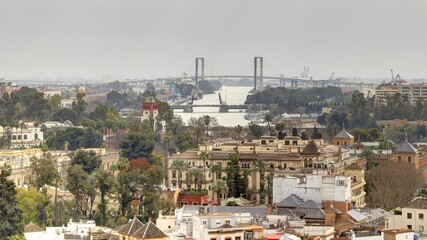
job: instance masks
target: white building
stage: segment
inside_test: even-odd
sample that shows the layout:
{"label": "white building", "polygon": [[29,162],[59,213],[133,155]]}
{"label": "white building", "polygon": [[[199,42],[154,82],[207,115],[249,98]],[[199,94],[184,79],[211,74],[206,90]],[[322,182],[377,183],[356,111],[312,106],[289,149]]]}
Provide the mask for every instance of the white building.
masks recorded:
{"label": "white building", "polygon": [[27,148],[38,147],[44,140],[43,133],[41,130],[40,126],[35,127],[34,122],[22,122],[16,127],[8,127],[10,126],[4,127],[0,126],[0,137],[10,137],[11,141],[11,148]]}
{"label": "white building", "polygon": [[296,195],[304,200],[312,200],[320,203],[325,201],[336,202],[351,202],[351,178],[344,175],[324,175],[324,172],[319,171],[318,174],[307,174],[295,176],[283,177],[274,177],[273,182],[273,202],[277,203],[284,199],[292,194]]}
{"label": "white building", "polygon": [[61,103],[60,104],[61,108],[71,108],[72,106],[73,101],[74,103],[74,99],[61,99]]}
{"label": "white building", "polygon": [[305,225],[304,227],[300,228],[294,228],[293,230],[301,235],[314,236],[319,236],[320,238],[320,240],[329,240],[334,237],[334,235],[335,231],[334,226],[325,226]]}
{"label": "white building", "polygon": [[[79,222],[73,222],[71,218],[66,227],[46,227],[46,230],[44,231],[40,228],[39,228],[32,224],[30,224],[24,227],[24,233],[25,239],[30,240],[61,240],[68,239],[67,235],[79,236],[82,239],[89,237],[91,233],[99,231],[100,227],[96,227],[95,221],[84,221],[80,220]],[[29,225],[33,225],[29,228],[28,227]]]}
{"label": "white building", "polygon": [[251,217],[249,213],[240,214],[224,213],[212,213],[210,214],[199,214],[193,215],[193,228],[192,235],[193,239],[208,239],[225,240],[262,239],[263,235],[263,226],[251,225]]}
{"label": "white building", "polygon": [[392,210],[387,218],[386,223],[386,229],[410,229],[421,232],[426,232],[427,226],[427,199],[417,198],[410,203],[409,206],[398,209]]}

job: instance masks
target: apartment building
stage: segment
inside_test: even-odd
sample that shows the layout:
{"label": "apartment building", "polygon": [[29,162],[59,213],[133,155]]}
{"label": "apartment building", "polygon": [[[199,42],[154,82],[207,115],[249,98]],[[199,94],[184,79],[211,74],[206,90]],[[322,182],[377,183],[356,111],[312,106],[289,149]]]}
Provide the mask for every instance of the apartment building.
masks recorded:
{"label": "apartment building", "polygon": [[407,95],[411,104],[415,105],[417,101],[419,98],[426,99],[427,99],[427,84],[421,83],[417,83],[419,84],[411,84],[399,85],[397,86],[398,90],[399,93],[403,95]]}
{"label": "apartment building", "polygon": [[408,206],[398,209],[392,210],[386,220],[386,229],[407,229],[414,230],[418,232],[422,232],[425,233],[427,228],[427,199],[423,198],[417,198],[411,202]]}

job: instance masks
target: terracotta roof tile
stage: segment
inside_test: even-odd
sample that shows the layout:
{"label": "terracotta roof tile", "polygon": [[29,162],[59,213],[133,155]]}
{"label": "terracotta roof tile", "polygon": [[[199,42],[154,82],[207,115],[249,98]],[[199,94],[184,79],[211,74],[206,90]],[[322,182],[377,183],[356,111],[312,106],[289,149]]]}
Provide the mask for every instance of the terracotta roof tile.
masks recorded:
{"label": "terracotta roof tile", "polygon": [[133,219],[129,221],[129,222],[119,229],[118,233],[122,235],[126,235],[129,236],[131,235],[139,229],[145,225],[139,220],[140,219],[134,218]]}
{"label": "terracotta roof tile", "polygon": [[168,236],[160,230],[153,222],[149,221],[149,222],[132,234],[132,236],[137,238],[140,239],[148,239],[163,238]]}

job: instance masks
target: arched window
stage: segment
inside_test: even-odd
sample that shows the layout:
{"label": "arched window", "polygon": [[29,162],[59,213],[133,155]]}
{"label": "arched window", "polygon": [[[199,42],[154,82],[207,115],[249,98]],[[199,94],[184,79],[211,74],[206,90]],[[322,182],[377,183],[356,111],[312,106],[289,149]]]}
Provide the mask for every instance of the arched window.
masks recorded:
{"label": "arched window", "polygon": [[16,135],[13,135],[12,138],[12,140],[16,140]]}
{"label": "arched window", "polygon": [[398,162],[401,162],[401,156],[398,156]]}
{"label": "arched window", "polygon": [[38,134],[37,133],[34,135],[34,139],[38,140],[36,139],[38,139]]}
{"label": "arched window", "polygon": [[408,163],[411,163],[412,160],[410,156],[408,158]]}
{"label": "arched window", "polygon": [[18,140],[21,140],[21,135],[18,135]]}
{"label": "arched window", "polygon": [[24,135],[24,140],[27,140],[27,135]]}

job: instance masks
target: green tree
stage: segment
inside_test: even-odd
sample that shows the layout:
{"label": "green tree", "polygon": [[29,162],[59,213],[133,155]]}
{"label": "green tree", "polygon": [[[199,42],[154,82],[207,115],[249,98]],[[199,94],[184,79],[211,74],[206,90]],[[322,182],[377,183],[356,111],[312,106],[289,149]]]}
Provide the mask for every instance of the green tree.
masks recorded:
{"label": "green tree", "polygon": [[368,126],[369,116],[369,108],[367,100],[362,92],[354,92],[351,97],[350,104],[349,102],[350,112],[351,126],[356,127],[366,127]]}
{"label": "green tree", "polygon": [[188,166],[186,162],[185,161],[181,159],[176,159],[178,160],[173,161],[170,167],[171,170],[176,171],[177,171],[177,182],[178,188],[181,188],[182,182],[181,184],[182,173],[183,171],[187,171],[188,170]]}
{"label": "green tree", "polygon": [[[221,166],[219,165],[212,165],[209,169],[212,174],[213,178],[213,183],[217,182],[221,177],[222,172],[223,170]],[[213,198],[215,196],[212,196],[212,200]],[[211,193],[214,194],[214,191]]]}
{"label": "green tree", "polygon": [[206,184],[207,184],[206,174],[206,170],[208,166],[207,167],[206,161],[209,157],[210,156],[208,152],[204,151],[200,153],[200,156],[199,156],[203,163],[203,175],[204,189],[207,190]]}
{"label": "green tree", "polygon": [[221,196],[225,196],[225,194],[227,194],[229,190],[228,189],[226,181],[222,180],[217,180],[212,186],[212,191],[216,193],[217,193],[217,200],[218,198],[220,203],[222,198]]}
{"label": "green tree", "polygon": [[67,170],[66,188],[74,195],[75,201],[75,209],[79,211],[83,216],[91,218],[91,214],[92,214],[91,210],[96,196],[96,192],[95,181],[94,177],[85,172],[82,165],[77,164],[75,165],[71,165]]}
{"label": "green tree", "polygon": [[241,138],[241,134],[243,130],[243,127],[239,125],[238,124],[235,128],[235,131],[238,139],[240,140]]}
{"label": "green tree", "polygon": [[77,113],[74,111],[68,108],[60,108],[62,109],[58,109],[53,115],[53,120],[56,121],[63,122],[67,120],[71,121],[75,126],[77,124],[79,119]]}
{"label": "green tree", "polygon": [[284,133],[285,127],[284,123],[280,122],[276,124],[275,127],[276,132],[277,130],[278,137],[280,140],[284,139],[285,136],[286,138],[286,133]]}
{"label": "green tree", "polygon": [[313,138],[311,139],[322,139],[322,135],[317,127],[314,127],[313,132],[311,137]]}
{"label": "green tree", "polygon": [[271,126],[270,124],[273,120],[273,115],[269,112],[265,114],[264,118],[264,122],[268,122],[267,123],[269,130],[269,132],[273,131],[271,130]]}
{"label": "green tree", "polygon": [[48,219],[53,219],[53,214],[52,207],[49,200],[48,196],[44,193],[37,191],[37,189],[31,186],[28,190],[24,189],[18,189],[17,194],[18,206],[21,210],[23,214],[23,218],[22,222],[24,225],[28,224],[32,222],[40,226],[45,226],[49,224]]}
{"label": "green tree", "polygon": [[51,136],[46,139],[46,143],[50,149],[57,149],[64,150],[67,142],[67,146],[68,150],[76,150],[82,148],[99,148],[103,142],[102,135],[94,130],[93,128],[88,128],[84,129],[78,128],[67,128],[69,129],[61,130],[57,131],[54,135]]}
{"label": "green tree", "polygon": [[95,173],[96,179],[96,185],[99,190],[100,194],[100,202],[98,205],[98,211],[100,212],[100,216],[99,220],[98,225],[104,226],[107,222],[107,203],[106,196],[113,188],[115,184],[115,180],[111,175],[110,173],[102,169],[98,169]]}
{"label": "green tree", "polygon": [[293,128],[292,131],[292,136],[299,136],[297,128]]}
{"label": "green tree", "polygon": [[205,135],[208,136],[209,136],[209,128],[211,124],[211,120],[212,120],[210,116],[209,115],[205,115],[202,117],[206,128],[206,132]]}
{"label": "green tree", "polygon": [[83,170],[87,173],[90,174],[101,166],[101,160],[99,156],[93,151],[85,152],[87,151],[80,150],[73,154],[71,160],[71,165],[81,165]]}
{"label": "green tree", "polygon": [[189,170],[188,173],[189,178],[193,180],[194,182],[194,189],[196,192],[201,189],[197,187],[202,185],[201,184],[203,181],[203,172],[199,169],[193,168]]}
{"label": "green tree", "polygon": [[50,108],[53,112],[58,111],[61,107],[61,96],[58,94],[54,94],[56,95],[51,96],[48,98],[48,102],[50,106]]}
{"label": "green tree", "polygon": [[140,132],[131,132],[123,136],[121,141],[119,144],[121,151],[121,156],[127,158],[128,160],[133,159],[143,158],[147,159],[151,162],[151,157],[154,146],[153,135],[151,131],[145,131],[144,133]]}
{"label": "green tree", "polygon": [[87,103],[83,96],[79,96],[77,99],[72,102],[72,107],[71,109],[76,112],[79,120],[83,119],[84,115],[85,117],[85,112],[87,105]]}
{"label": "green tree", "polygon": [[58,181],[60,180],[60,176],[53,160],[51,157],[42,157],[39,159],[35,158],[37,157],[32,157],[34,158],[31,158],[31,164],[30,166],[32,174],[33,184],[36,188],[36,189],[40,189],[42,187],[46,185],[55,186],[57,186]]}
{"label": "green tree", "polygon": [[14,235],[22,233],[22,226],[21,222],[23,218],[22,215],[22,211],[18,207],[18,202],[16,197],[17,191],[16,193],[14,181],[8,180],[8,178],[11,174],[11,168],[5,164],[4,166],[0,168],[0,211],[1,215],[0,220],[0,230],[1,236],[6,238]]}
{"label": "green tree", "polygon": [[231,153],[233,154],[229,154],[228,162],[225,171],[227,174],[227,185],[229,189],[229,195],[234,197],[237,198],[241,197],[242,194],[244,194],[244,182],[243,178],[241,174],[240,166],[240,162],[236,153]]}
{"label": "green tree", "polygon": [[259,178],[259,183],[260,203],[263,204],[264,204],[265,200],[265,198],[264,196],[263,198],[261,193],[264,193],[265,187],[265,175],[266,167],[265,162],[261,159],[257,159],[255,162],[255,166],[254,171],[260,172],[259,173],[260,177]]}
{"label": "green tree", "polygon": [[249,128],[250,132],[252,135],[253,136],[257,139],[261,138],[262,136],[265,132],[265,131],[264,127],[261,126],[254,123],[250,123],[252,124],[249,124]]}

